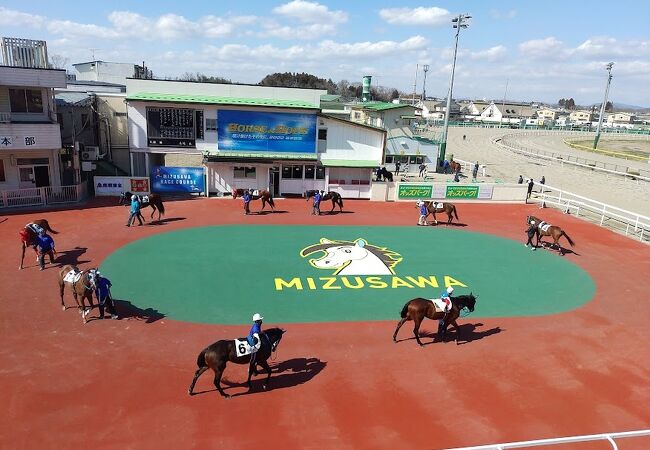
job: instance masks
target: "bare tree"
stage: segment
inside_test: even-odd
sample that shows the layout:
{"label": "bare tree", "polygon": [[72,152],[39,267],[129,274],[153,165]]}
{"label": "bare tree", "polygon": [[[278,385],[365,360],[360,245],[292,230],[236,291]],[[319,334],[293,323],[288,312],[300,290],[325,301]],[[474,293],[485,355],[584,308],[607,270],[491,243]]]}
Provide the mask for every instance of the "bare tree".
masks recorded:
{"label": "bare tree", "polygon": [[52,54],[51,56],[50,54],[49,62],[50,68],[57,69],[65,69],[69,62],[69,58],[65,57],[62,55],[56,54]]}

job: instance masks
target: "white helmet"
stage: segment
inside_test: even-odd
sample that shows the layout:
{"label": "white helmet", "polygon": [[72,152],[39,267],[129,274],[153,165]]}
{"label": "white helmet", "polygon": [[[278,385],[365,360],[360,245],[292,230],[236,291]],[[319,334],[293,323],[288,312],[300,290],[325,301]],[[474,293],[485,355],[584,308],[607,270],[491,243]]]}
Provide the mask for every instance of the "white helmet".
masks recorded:
{"label": "white helmet", "polygon": [[255,313],[252,318],[253,321],[258,321],[263,320],[263,318],[259,313]]}
{"label": "white helmet", "polygon": [[535,221],[531,220],[530,223],[531,225],[535,225]]}
{"label": "white helmet", "polygon": [[449,294],[453,293],[454,289],[453,287],[449,286],[447,289],[447,293]]}
{"label": "white helmet", "polygon": [[131,200],[136,200],[137,198],[137,196],[136,195],[132,195],[131,198]]}

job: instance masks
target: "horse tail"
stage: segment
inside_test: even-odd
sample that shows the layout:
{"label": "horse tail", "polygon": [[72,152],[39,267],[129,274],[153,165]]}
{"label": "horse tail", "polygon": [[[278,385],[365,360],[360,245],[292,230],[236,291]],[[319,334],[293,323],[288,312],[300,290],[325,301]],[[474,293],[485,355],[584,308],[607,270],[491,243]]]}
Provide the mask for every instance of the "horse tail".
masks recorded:
{"label": "horse tail", "polygon": [[572,247],[575,245],[571,238],[563,231],[562,230],[562,235],[566,237],[567,240]]}
{"label": "horse tail", "polygon": [[410,301],[405,304],[400,313],[400,317],[402,318],[406,318],[407,316],[408,311],[408,307],[410,303]]}
{"label": "horse tail", "polygon": [[338,203],[340,208],[342,209],[344,205],[343,204],[343,200],[341,196],[339,194],[338,199]]}
{"label": "horse tail", "polygon": [[453,205],[453,209],[452,212],[454,213],[456,220],[460,220],[459,219],[455,205]]}
{"label": "horse tail", "polygon": [[49,224],[47,220],[44,220],[43,227],[45,229],[49,232],[53,234],[58,234],[58,232],[52,229]]}
{"label": "horse tail", "polygon": [[165,213],[165,208],[161,197],[157,197],[159,198],[159,201],[157,205],[156,205],[163,216]]}
{"label": "horse tail", "polygon": [[268,190],[269,195],[268,202],[271,207],[274,208],[275,206],[273,199],[273,196],[271,192],[269,191]]}
{"label": "horse tail", "polygon": [[205,359],[205,356],[207,349],[205,349],[198,355],[197,360],[197,365],[199,368],[206,367],[207,367],[207,363]]}

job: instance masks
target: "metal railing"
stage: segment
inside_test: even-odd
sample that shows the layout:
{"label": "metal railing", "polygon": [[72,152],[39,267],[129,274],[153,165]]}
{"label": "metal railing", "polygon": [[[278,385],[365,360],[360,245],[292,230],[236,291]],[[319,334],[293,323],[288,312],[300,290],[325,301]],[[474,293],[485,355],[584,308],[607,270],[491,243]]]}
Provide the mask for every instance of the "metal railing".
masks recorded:
{"label": "metal railing", "polygon": [[87,197],[87,189],[86,182],[76,185],[55,187],[51,186],[36,188],[5,190],[0,191],[0,208],[43,206],[58,204],[75,203],[80,201]]}
{"label": "metal railing", "polygon": [[11,121],[11,112],[0,112],[0,123],[10,123]]}
{"label": "metal railing", "polygon": [[629,180],[650,182],[650,170],[646,169],[642,169],[625,165],[594,160],[580,157],[560,152],[554,152],[537,149],[530,149],[516,140],[529,135],[539,136],[539,133],[519,133],[495,138],[492,140],[493,144],[516,153],[557,163],[561,165],[568,164],[588,170],[597,171],[612,175],[622,176]]}
{"label": "metal railing", "polygon": [[650,243],[650,217],[645,216],[578,195],[547,185],[535,184],[536,188],[541,188],[542,192],[533,192],[529,200],[544,206],[550,205],[562,210],[566,213],[572,214],[594,223],[630,237],[638,238],[641,242]]}
{"label": "metal railing", "polygon": [[614,441],[616,439],[650,436],[650,428],[643,430],[639,430],[626,432],[608,433],[575,436],[535,440],[514,442],[476,446],[451,448],[446,450],[502,450],[540,446],[545,446],[572,443],[594,441],[608,441],[614,450],[618,450],[618,447]]}

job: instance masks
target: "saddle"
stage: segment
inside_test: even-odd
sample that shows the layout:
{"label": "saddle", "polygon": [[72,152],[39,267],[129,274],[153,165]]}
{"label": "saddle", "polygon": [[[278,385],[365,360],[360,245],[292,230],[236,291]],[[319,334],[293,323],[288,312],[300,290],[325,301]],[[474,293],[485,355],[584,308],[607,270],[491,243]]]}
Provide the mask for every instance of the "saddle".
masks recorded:
{"label": "saddle", "polygon": [[543,221],[539,223],[538,227],[541,231],[546,232],[552,225],[549,223]]}
{"label": "saddle", "polygon": [[30,229],[37,235],[42,231],[43,231],[43,228],[40,226],[34,223],[30,223],[25,226]]}
{"label": "saddle", "polygon": [[141,195],[143,196],[138,196],[139,202],[142,203],[149,203],[149,196],[147,195]]}
{"label": "saddle", "polygon": [[237,339],[234,339],[236,352],[237,357],[245,356],[250,354],[255,353],[260,349],[261,345],[261,340],[259,334],[254,334],[253,338],[255,342],[254,346],[250,346],[246,337]]}
{"label": "saddle", "polygon": [[[444,307],[446,306],[444,302],[443,302],[438,298],[434,298],[430,299],[434,305],[435,309],[435,312],[440,313],[444,313]],[[450,303],[449,312],[453,306],[453,301],[450,300]]]}
{"label": "saddle", "polygon": [[73,270],[71,270],[64,276],[63,281],[69,283],[73,284],[77,282],[81,277],[83,273],[83,271]]}
{"label": "saddle", "polygon": [[432,205],[434,209],[438,211],[442,211],[444,209],[443,204],[442,202],[433,202]]}

